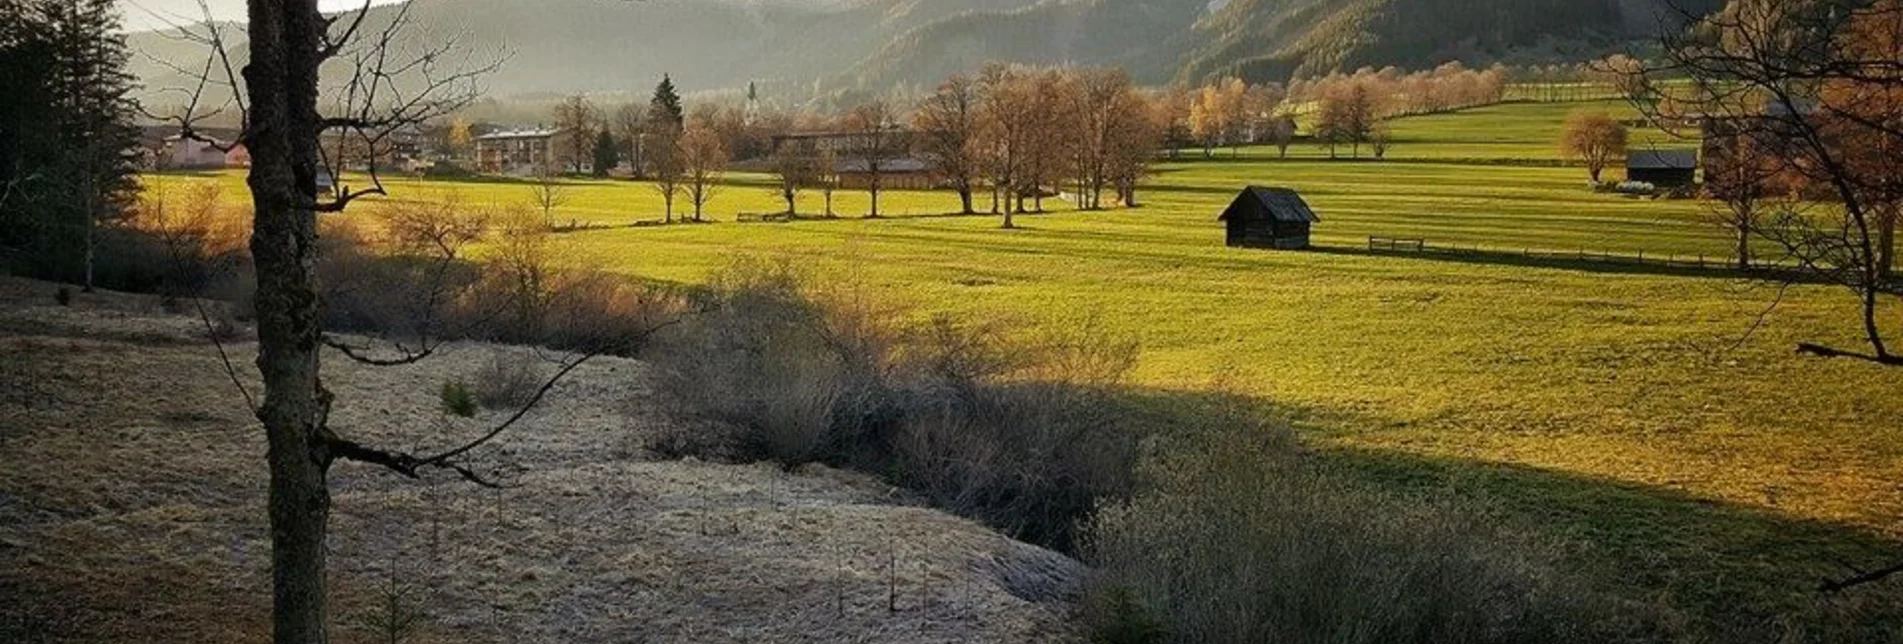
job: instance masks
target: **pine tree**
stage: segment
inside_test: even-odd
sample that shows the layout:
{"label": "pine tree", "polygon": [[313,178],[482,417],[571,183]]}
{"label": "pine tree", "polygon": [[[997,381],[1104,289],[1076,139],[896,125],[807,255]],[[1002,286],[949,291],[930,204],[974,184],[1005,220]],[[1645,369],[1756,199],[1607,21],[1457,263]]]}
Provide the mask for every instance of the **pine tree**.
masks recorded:
{"label": "pine tree", "polygon": [[608,129],[603,129],[597,134],[593,149],[593,170],[596,177],[606,177],[611,170],[619,164],[619,143]]}
{"label": "pine tree", "polygon": [[[57,132],[46,125],[55,121],[56,116],[51,95],[51,76],[55,59],[42,14],[25,10],[20,4],[7,4],[0,18],[0,78],[7,79],[6,91],[0,91],[0,257],[20,256],[19,251],[44,247],[39,241],[50,218],[43,216],[42,195],[56,194],[46,176],[47,165],[61,153]],[[20,257],[29,262],[36,258]]]}
{"label": "pine tree", "polygon": [[648,123],[657,126],[670,126],[675,129],[679,129],[685,120],[681,100],[669,75],[664,75],[663,80],[657,85],[650,103],[648,114]]}
{"label": "pine tree", "polygon": [[138,144],[138,130],[132,125],[131,76],[125,69],[129,56],[113,0],[29,0],[8,6],[13,30],[0,38],[10,68],[17,62],[37,67],[9,75],[5,138],[22,143],[0,159],[12,166],[0,175],[0,190],[31,178],[34,183],[19,212],[9,203],[7,216],[31,219],[29,247],[44,254],[33,259],[34,266],[49,277],[80,279],[89,290],[94,283],[93,262],[102,226],[128,213],[138,186],[129,154]]}

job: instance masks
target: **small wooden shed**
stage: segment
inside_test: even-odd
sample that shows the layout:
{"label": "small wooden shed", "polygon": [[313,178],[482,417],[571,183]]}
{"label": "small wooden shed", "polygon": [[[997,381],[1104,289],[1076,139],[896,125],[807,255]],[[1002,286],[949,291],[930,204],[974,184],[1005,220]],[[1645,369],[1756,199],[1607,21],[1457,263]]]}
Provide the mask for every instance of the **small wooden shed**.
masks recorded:
{"label": "small wooden shed", "polygon": [[1321,221],[1299,194],[1291,189],[1251,186],[1242,191],[1219,219],[1227,225],[1227,244],[1231,247],[1262,248],[1293,250],[1309,248],[1311,226]]}
{"label": "small wooden shed", "polygon": [[1695,183],[1698,166],[1698,150],[1688,149],[1649,149],[1630,152],[1627,161],[1627,180],[1648,183],[1661,188],[1687,186]]}

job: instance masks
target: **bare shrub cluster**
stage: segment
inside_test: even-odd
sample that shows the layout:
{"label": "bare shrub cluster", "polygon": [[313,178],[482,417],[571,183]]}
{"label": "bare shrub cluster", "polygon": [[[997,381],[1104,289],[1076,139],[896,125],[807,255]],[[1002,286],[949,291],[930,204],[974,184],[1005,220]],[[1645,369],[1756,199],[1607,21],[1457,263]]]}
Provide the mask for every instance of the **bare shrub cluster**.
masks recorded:
{"label": "bare shrub cluster", "polygon": [[1286,432],[1238,420],[1240,429],[1217,431],[1207,444],[1158,460],[1144,472],[1151,487],[1127,501],[1110,503],[1095,515],[1083,538],[1085,558],[1099,570],[1085,618],[1097,641],[1349,643],[1402,642],[1604,642],[1650,640],[1664,627],[1655,612],[1619,605],[1587,589],[1574,570],[1561,570],[1556,556],[1522,536],[1487,528],[1479,513],[1450,503],[1395,497],[1326,470],[1294,449]]}
{"label": "bare shrub cluster", "polygon": [[250,235],[249,218],[232,208],[224,199],[221,186],[207,183],[170,193],[160,189],[148,189],[123,221],[104,231],[93,263],[97,285],[118,290],[158,293],[169,302],[179,298],[232,296],[244,290],[249,281],[248,243]]}
{"label": "bare shrub cluster", "polygon": [[661,388],[690,412],[725,423],[737,431],[725,445],[662,436],[658,451],[677,452],[696,443],[712,457],[727,453],[794,466],[812,461],[873,472],[921,494],[938,507],[986,522],[1020,539],[1067,549],[1076,524],[1100,499],[1127,493],[1132,486],[1138,436],[1109,390],[1134,363],[1136,347],[1090,324],[1073,336],[1043,337],[1010,334],[1000,325],[961,325],[945,319],[909,326],[902,311],[881,306],[862,295],[821,291],[785,264],[742,262],[716,278],[701,298],[699,313],[658,339],[648,356],[661,368]]}
{"label": "bare shrub cluster", "polygon": [[[616,276],[560,266],[550,229],[544,219],[526,210],[465,208],[454,197],[434,202],[398,202],[383,206],[377,230],[362,225],[336,224],[329,229],[319,271],[323,278],[327,329],[375,336],[410,352],[448,340],[483,340],[589,352],[630,353],[633,342],[678,312],[678,300],[672,294]],[[478,380],[495,386],[489,402],[515,397],[521,373],[480,373]]]}

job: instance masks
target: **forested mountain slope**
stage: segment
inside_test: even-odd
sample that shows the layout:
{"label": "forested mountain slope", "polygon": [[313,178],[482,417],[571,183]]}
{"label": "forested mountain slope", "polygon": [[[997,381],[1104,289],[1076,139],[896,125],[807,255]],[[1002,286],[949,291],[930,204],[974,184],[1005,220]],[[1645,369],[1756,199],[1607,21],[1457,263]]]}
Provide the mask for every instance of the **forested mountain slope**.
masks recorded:
{"label": "forested mountain slope", "polygon": [[[486,80],[491,95],[584,92],[641,92],[667,72],[687,91],[735,88],[757,81],[770,97],[793,103],[844,89],[879,91],[902,84],[931,84],[953,70],[971,69],[988,60],[1121,66],[1147,84],[1237,74],[1259,82],[1371,65],[1425,68],[1455,59],[1475,66],[1496,61],[1572,60],[1599,55],[1676,25],[1665,8],[1673,1],[1699,12],[1711,10],[1724,0],[1132,0],[861,0],[764,2],[756,0],[411,0],[416,42],[455,38],[474,61],[502,58],[507,62]],[[191,85],[189,72],[203,68],[203,52],[162,32],[133,35],[136,69],[150,94]],[[384,5],[370,22],[387,20],[397,7]]]}

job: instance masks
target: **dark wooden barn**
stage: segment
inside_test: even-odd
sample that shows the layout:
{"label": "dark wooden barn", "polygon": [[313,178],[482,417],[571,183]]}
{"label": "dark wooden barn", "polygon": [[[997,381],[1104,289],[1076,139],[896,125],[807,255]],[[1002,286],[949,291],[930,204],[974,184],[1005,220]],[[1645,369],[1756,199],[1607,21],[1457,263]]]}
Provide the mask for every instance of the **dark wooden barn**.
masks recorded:
{"label": "dark wooden barn", "polygon": [[1227,244],[1231,247],[1266,248],[1290,250],[1307,248],[1310,244],[1311,226],[1321,220],[1299,194],[1290,189],[1250,186],[1242,191],[1220,218],[1227,225]]}
{"label": "dark wooden barn", "polygon": [[1628,181],[1645,182],[1661,188],[1686,186],[1695,183],[1698,166],[1698,151],[1691,149],[1652,149],[1632,151],[1628,156],[1626,177]]}

